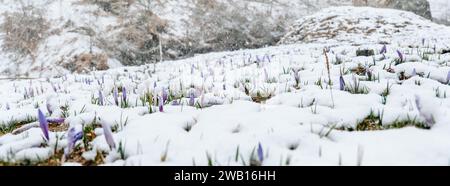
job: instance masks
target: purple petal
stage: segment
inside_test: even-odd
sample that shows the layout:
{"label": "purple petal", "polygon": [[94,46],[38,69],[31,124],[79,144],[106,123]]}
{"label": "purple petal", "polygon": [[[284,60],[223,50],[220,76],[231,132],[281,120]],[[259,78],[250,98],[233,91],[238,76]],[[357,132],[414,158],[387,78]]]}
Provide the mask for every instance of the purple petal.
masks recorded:
{"label": "purple petal", "polygon": [[122,88],[122,94],[123,92],[122,97],[123,95],[123,101],[126,102],[127,100],[127,91],[125,87]]}
{"label": "purple petal", "polygon": [[417,75],[417,72],[415,68],[414,67],[412,74],[413,77]]}
{"label": "purple petal", "polygon": [[113,95],[116,106],[120,105],[119,104],[118,97],[118,92],[117,88],[114,88],[114,90]]}
{"label": "purple petal", "polygon": [[259,161],[262,162],[264,161],[264,156],[263,149],[261,143],[258,144],[258,148],[257,152]]}
{"label": "purple petal", "polygon": [[190,97],[189,104],[190,106],[194,106],[195,104],[195,96],[193,92],[191,92]]}
{"label": "purple petal", "polygon": [[345,90],[345,86],[346,84],[344,79],[343,76],[340,76],[340,90],[343,91]]}
{"label": "purple petal", "polygon": [[57,124],[61,124],[65,122],[65,119],[63,118],[48,118],[47,121],[49,123]]}
{"label": "purple petal", "polygon": [[102,127],[104,131],[104,135],[107,143],[111,149],[114,149],[115,147],[115,143],[113,138],[112,131],[109,125],[108,125],[103,122],[101,122]]}
{"label": "purple petal", "polygon": [[48,141],[49,139],[49,128],[48,123],[45,116],[41,110],[39,108],[38,111],[38,118],[40,126],[41,129],[43,133],[46,140]]}
{"label": "purple petal", "polygon": [[163,98],[159,97],[159,110],[160,112],[164,112],[164,107]]}
{"label": "purple petal", "polygon": [[387,47],[388,46],[384,45],[381,50],[380,53],[380,54],[384,54],[387,53]]}
{"label": "purple petal", "polygon": [[68,147],[70,150],[73,149],[73,148],[75,144],[75,140],[76,130],[75,128],[71,128],[68,132],[67,134],[68,142]]}
{"label": "purple petal", "polygon": [[166,89],[167,88],[163,88],[162,92],[162,96],[163,102],[166,102],[168,99],[168,93]]}
{"label": "purple petal", "polygon": [[75,146],[75,145],[77,141],[82,139],[83,135],[83,132],[81,131],[77,133],[75,128],[72,128],[68,131],[67,135],[67,139],[68,143],[67,150],[66,148],[65,153],[66,157],[70,154]]}

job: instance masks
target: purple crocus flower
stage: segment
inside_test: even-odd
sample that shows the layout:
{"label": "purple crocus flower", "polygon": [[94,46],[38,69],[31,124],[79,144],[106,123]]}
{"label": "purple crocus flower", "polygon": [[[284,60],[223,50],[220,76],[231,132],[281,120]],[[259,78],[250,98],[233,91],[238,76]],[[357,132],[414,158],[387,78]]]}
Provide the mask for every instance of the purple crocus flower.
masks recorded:
{"label": "purple crocus flower", "polygon": [[104,131],[104,135],[107,143],[112,151],[112,149],[115,149],[115,143],[113,138],[112,131],[109,125],[108,126],[105,122],[101,122],[101,125]]}
{"label": "purple crocus flower", "polygon": [[41,110],[39,108],[38,111],[38,118],[40,126],[41,129],[43,133],[46,140],[48,141],[49,139],[49,128],[47,120],[45,116]]}
{"label": "purple crocus flower", "polygon": [[263,149],[261,143],[259,143],[258,146],[257,152],[258,158],[261,163],[264,161],[264,156]]}
{"label": "purple crocus flower", "polygon": [[404,61],[404,57],[402,53],[398,50],[397,49],[397,53],[400,60],[402,63]]}
{"label": "purple crocus flower", "polygon": [[99,105],[102,106],[104,105],[104,98],[103,94],[99,89],[98,93],[98,97]]}
{"label": "purple crocus flower", "polygon": [[57,124],[61,124],[65,122],[65,119],[63,118],[48,118],[47,121],[49,123]]}
{"label": "purple crocus flower", "polygon": [[119,104],[118,97],[118,92],[117,88],[114,88],[113,95],[116,106],[120,105]]}
{"label": "purple crocus flower", "polygon": [[159,112],[164,112],[164,107],[163,98],[159,97],[158,100],[159,98]]}
{"label": "purple crocus flower", "polygon": [[122,97],[124,102],[128,101],[127,100],[127,91],[125,87],[122,88],[122,94],[123,92]]}
{"label": "purple crocus flower", "polygon": [[342,91],[346,90],[345,89],[346,84],[344,79],[342,75],[340,77],[340,90]]}
{"label": "purple crocus flower", "polygon": [[189,104],[190,106],[194,106],[195,104],[195,96],[193,92],[191,92],[190,95]]}
{"label": "purple crocus flower", "polygon": [[380,54],[384,54],[387,53],[387,46],[385,45],[383,45],[382,50],[381,48]]}
{"label": "purple crocus flower", "polygon": [[168,99],[168,93],[166,89],[167,88],[163,88],[162,93],[162,102],[165,103]]}
{"label": "purple crocus flower", "polygon": [[77,133],[75,128],[71,128],[68,132],[67,134],[67,138],[68,144],[67,149],[65,150],[65,154],[66,158],[72,151],[75,146],[75,145],[77,141],[82,139],[83,135],[83,132],[81,131]]}
{"label": "purple crocus flower", "polygon": [[414,68],[412,73],[412,77],[416,76],[417,74],[417,72],[415,68]]}

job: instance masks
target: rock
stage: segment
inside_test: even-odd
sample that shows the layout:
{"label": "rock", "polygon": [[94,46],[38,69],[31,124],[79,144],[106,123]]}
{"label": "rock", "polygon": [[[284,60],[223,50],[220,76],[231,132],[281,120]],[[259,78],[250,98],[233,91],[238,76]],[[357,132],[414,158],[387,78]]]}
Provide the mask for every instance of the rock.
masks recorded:
{"label": "rock", "polygon": [[109,56],[104,53],[90,54],[92,53],[81,53],[83,54],[76,55],[73,60],[67,63],[63,64],[63,67],[73,72],[82,73],[91,71],[92,69],[101,70],[107,70],[109,69],[108,62],[108,57]]}
{"label": "rock", "polygon": [[423,17],[431,20],[432,18],[430,3],[426,0],[369,0],[353,0],[353,5],[356,6],[367,6],[379,8],[390,8],[408,11],[410,11],[414,13]]}
{"label": "rock", "polygon": [[442,54],[450,54],[450,49],[443,49],[441,53]]}
{"label": "rock", "polygon": [[361,50],[357,50],[356,53],[357,56],[365,56],[367,57],[375,55],[375,54],[374,50],[368,49],[359,49]]}

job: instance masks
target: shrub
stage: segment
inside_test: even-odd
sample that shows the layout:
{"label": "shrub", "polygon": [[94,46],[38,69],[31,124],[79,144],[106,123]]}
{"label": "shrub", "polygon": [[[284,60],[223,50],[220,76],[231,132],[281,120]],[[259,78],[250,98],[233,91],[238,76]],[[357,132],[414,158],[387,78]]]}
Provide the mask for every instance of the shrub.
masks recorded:
{"label": "shrub", "polygon": [[0,29],[4,34],[3,44],[2,50],[5,52],[11,52],[16,54],[18,58],[17,57],[16,61],[23,57],[31,57],[34,64],[37,55],[36,52],[40,43],[47,37],[49,33],[50,23],[44,18],[43,10],[31,5],[24,5],[21,7],[21,11],[15,12],[9,13],[11,12],[4,13],[4,22],[0,25]]}

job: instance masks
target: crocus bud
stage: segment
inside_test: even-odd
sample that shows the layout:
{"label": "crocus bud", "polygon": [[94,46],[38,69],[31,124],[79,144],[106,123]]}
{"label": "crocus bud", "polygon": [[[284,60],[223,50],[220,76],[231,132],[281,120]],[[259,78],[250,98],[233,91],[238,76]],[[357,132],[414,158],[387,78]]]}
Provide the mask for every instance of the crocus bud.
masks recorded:
{"label": "crocus bud", "polygon": [[38,118],[40,126],[41,129],[43,133],[46,140],[48,141],[49,139],[49,126],[46,118],[42,111],[39,108],[38,110]]}

